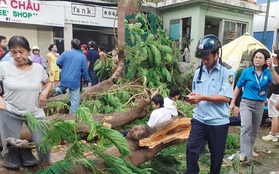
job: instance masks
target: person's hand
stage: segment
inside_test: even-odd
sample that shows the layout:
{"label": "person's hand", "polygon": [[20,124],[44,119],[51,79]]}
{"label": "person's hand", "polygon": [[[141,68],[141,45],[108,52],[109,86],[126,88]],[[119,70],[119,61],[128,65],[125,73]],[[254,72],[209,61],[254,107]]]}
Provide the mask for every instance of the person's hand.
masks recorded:
{"label": "person's hand", "polygon": [[277,101],[275,105],[276,110],[278,110],[279,112],[279,101]]}
{"label": "person's hand", "polygon": [[88,82],[89,84],[90,79],[86,80],[84,80],[83,85],[83,87],[88,87]]}
{"label": "person's hand", "polygon": [[189,104],[190,102],[190,94],[185,96],[184,95],[184,100],[186,100]]}
{"label": "person's hand", "polygon": [[6,104],[5,100],[1,97],[0,98],[0,108],[1,110],[6,109]]}
{"label": "person's hand", "polygon": [[232,111],[232,115],[234,116],[238,116],[240,112],[240,108],[236,106],[235,106],[233,110]]}
{"label": "person's hand", "polygon": [[50,73],[51,77],[53,75],[53,71],[51,69]]}
{"label": "person's hand", "polygon": [[267,98],[264,102],[264,103],[267,107],[269,99]]}
{"label": "person's hand", "polygon": [[271,71],[272,70],[274,69],[274,68],[272,64],[272,59],[270,58],[269,57],[266,61],[266,63]]}
{"label": "person's hand", "polygon": [[200,102],[202,98],[202,95],[201,95],[197,93],[193,93],[195,92],[191,93],[186,97],[186,101],[192,104],[196,104]]}
{"label": "person's hand", "polygon": [[232,112],[234,110],[235,106],[235,102],[232,100],[229,106],[230,111]]}
{"label": "person's hand", "polygon": [[44,91],[41,92],[39,96],[39,106],[42,107],[46,106],[48,92],[44,90]]}

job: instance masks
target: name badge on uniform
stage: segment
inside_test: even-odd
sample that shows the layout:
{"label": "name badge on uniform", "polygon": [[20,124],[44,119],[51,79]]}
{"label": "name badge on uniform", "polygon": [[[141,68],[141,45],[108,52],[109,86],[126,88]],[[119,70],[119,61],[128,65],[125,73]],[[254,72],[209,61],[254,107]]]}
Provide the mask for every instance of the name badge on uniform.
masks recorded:
{"label": "name badge on uniform", "polygon": [[264,90],[260,90],[258,94],[260,97],[264,95],[265,95],[265,91]]}

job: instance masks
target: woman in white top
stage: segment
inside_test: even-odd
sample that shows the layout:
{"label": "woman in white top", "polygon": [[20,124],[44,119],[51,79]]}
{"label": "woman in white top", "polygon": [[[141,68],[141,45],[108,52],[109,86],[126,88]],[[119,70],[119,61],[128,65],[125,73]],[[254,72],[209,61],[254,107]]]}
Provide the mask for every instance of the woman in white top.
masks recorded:
{"label": "woman in white top", "polygon": [[[10,51],[12,58],[8,61],[0,63],[0,80],[2,80],[5,91],[3,97],[1,100],[2,107],[0,111],[0,124],[1,138],[3,150],[4,162],[4,167],[15,169],[20,169],[21,164],[26,167],[34,165],[38,163],[37,159],[33,156],[32,160],[28,159],[32,154],[31,149],[24,149],[16,147],[7,147],[6,139],[10,137],[19,140],[23,122],[28,126],[27,119],[23,115],[27,113],[32,113],[37,120],[45,120],[45,113],[43,108],[46,104],[48,92],[51,88],[51,83],[43,67],[39,64],[33,63],[29,58],[31,50],[29,43],[25,37],[21,36],[13,36],[9,41],[8,46],[9,44]],[[32,131],[32,138],[37,148],[38,155],[40,163],[50,163],[50,156],[49,152],[42,153],[38,148],[42,140],[42,135],[38,132]],[[40,86],[41,82],[46,87],[40,93]],[[28,156],[22,154],[28,150]]]}

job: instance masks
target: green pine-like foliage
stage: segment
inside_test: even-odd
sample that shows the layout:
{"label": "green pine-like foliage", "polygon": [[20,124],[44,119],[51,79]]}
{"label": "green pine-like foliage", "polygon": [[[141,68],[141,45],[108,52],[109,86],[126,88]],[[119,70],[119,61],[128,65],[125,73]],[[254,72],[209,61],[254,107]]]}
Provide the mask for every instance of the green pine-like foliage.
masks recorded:
{"label": "green pine-like foliage", "polygon": [[[96,168],[94,160],[89,160],[85,154],[85,153],[89,152],[93,153],[96,157],[102,158],[106,164],[110,167],[108,171],[112,171],[117,174],[121,174],[125,173],[129,174],[136,173],[144,173],[148,174],[148,172],[138,168],[126,162],[123,157],[129,154],[130,150],[126,142],[126,140],[118,131],[105,127],[96,121],[92,118],[91,113],[89,109],[85,107],[80,107],[77,111],[77,115],[75,120],[67,120],[65,121],[59,118],[50,120],[38,120],[30,113],[24,114],[27,118],[29,128],[32,131],[40,132],[44,137],[40,146],[39,145],[39,150],[45,153],[50,149],[62,141],[66,141],[70,145],[67,150],[65,159],[57,162],[55,164],[44,170],[37,171],[36,173],[42,174],[65,173],[70,173],[75,165],[82,165],[93,173],[101,169]],[[87,138],[90,142],[97,135],[100,143],[84,143],[77,131],[79,124],[86,125],[89,131]],[[106,154],[105,151],[108,147],[102,146],[102,141],[108,141],[117,148],[120,154],[120,157],[117,157]]]}

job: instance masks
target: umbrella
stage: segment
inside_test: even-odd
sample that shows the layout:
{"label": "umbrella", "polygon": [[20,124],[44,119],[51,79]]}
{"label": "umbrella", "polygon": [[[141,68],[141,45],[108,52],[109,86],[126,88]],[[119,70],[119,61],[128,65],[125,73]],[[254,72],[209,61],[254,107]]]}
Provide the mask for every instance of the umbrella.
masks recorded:
{"label": "umbrella", "polygon": [[[225,62],[231,66],[232,66],[233,71],[235,71],[239,68],[241,60],[243,56],[244,55],[248,53],[249,55],[255,50],[261,48],[267,49],[268,51],[268,48],[256,39],[248,34],[250,33],[245,33],[245,34],[238,38],[223,46],[222,49],[222,61]],[[250,56],[250,58],[249,61],[251,58]]]}

